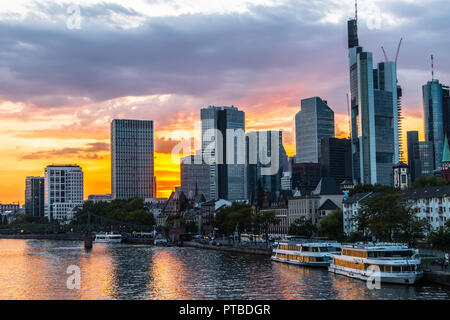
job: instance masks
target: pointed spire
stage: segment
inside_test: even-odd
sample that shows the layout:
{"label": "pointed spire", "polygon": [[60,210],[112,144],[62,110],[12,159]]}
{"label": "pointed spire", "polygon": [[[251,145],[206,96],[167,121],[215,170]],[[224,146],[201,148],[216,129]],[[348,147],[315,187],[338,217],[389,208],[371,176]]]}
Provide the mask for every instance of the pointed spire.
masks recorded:
{"label": "pointed spire", "polygon": [[448,138],[446,134],[444,145],[444,149],[442,162],[450,162],[450,149],[448,141]]}

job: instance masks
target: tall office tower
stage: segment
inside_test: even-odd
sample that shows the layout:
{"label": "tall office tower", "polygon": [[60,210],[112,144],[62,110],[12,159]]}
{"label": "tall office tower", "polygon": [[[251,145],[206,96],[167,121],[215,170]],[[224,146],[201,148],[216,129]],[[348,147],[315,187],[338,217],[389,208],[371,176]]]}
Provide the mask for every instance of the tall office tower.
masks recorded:
{"label": "tall office tower", "polygon": [[352,134],[352,149],[353,177],[355,184],[378,184],[393,185],[393,166],[399,162],[399,143],[398,118],[397,83],[396,66],[395,62],[380,62],[377,69],[373,69],[373,58],[371,52],[364,52],[362,47],[358,45],[357,26],[356,18],[348,21],[351,102]]}
{"label": "tall office tower", "polygon": [[408,154],[408,160],[410,171],[411,179],[412,183],[423,175],[433,175],[435,165],[434,160],[433,143],[428,141],[419,141],[419,136],[417,131],[411,131],[407,132]]}
{"label": "tall office tower", "polygon": [[146,198],[155,198],[154,160],[153,121],[148,120],[122,120],[114,119],[111,124],[111,186],[113,199],[126,199],[135,197]]}
{"label": "tall office tower", "polygon": [[413,182],[418,178],[420,177],[421,173],[420,163],[417,163],[418,160],[420,160],[417,148],[417,144],[419,141],[419,132],[417,131],[408,131],[407,134],[407,145],[408,161],[409,169],[411,180],[411,182]]}
{"label": "tall office tower", "polygon": [[350,140],[346,139],[331,138],[327,138],[321,140],[321,173],[322,177],[332,177],[339,185],[346,180],[352,180],[351,144]]}
{"label": "tall office tower", "polygon": [[210,107],[201,109],[202,143],[202,152],[204,161],[210,165],[210,180],[209,184],[210,192],[209,198],[212,200],[223,199],[234,201],[247,199],[247,189],[245,163],[245,113],[233,106],[229,107],[224,107],[208,106]]}
{"label": "tall office tower", "polygon": [[81,167],[77,165],[50,165],[45,168],[45,200],[44,204],[45,208],[45,217],[47,217],[49,221],[56,220],[62,222],[69,222],[74,216],[74,209],[83,204],[83,172]]}
{"label": "tall office tower", "polygon": [[442,85],[438,80],[434,79],[422,87],[423,95],[424,118],[425,136],[425,140],[432,143],[433,147],[433,153],[434,169],[436,170],[441,168],[442,157],[443,153],[445,134],[450,135],[450,120],[449,87]]}
{"label": "tall office tower", "polygon": [[26,214],[35,217],[39,217],[44,216],[44,200],[45,196],[44,183],[44,177],[27,177],[25,184],[26,185],[25,190],[25,210]]}
{"label": "tall office tower", "polygon": [[[248,199],[258,199],[263,195],[257,194],[260,186],[264,192],[273,193],[281,190],[281,180],[287,161],[287,157],[282,142],[282,131],[257,131],[248,133],[247,132],[246,139],[247,173]],[[276,145],[271,144],[276,141]]]}
{"label": "tall office tower", "polygon": [[320,161],[321,153],[321,141],[323,138],[334,137],[335,133],[334,120],[334,113],[331,108],[327,105],[327,102],[318,97],[309,98],[301,100],[301,110],[296,114],[295,119],[296,145],[296,162],[299,163],[308,163],[306,162],[317,163]]}
{"label": "tall office tower", "polygon": [[210,178],[209,174],[210,170],[209,165],[201,161],[201,156],[199,155],[196,156],[192,155],[181,159],[180,167],[181,185],[181,189],[185,195],[189,198],[203,195],[208,202],[210,199],[210,191],[209,184]]}

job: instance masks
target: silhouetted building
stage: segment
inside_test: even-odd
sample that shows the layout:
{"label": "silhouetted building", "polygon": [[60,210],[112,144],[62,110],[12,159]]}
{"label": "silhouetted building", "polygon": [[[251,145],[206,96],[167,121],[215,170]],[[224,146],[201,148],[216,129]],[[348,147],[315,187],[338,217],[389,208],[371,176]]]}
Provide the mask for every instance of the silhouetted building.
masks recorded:
{"label": "silhouetted building", "polygon": [[210,166],[202,161],[200,156],[195,156],[191,155],[181,159],[180,166],[181,185],[181,189],[188,198],[196,197],[194,196],[198,195],[203,195],[207,201],[209,200],[210,194]]}
{"label": "silhouetted building", "polygon": [[309,195],[317,186],[321,178],[321,169],[319,163],[293,163],[292,166],[292,190],[299,190],[302,195]]}
{"label": "silhouetted building", "polygon": [[42,217],[45,215],[45,211],[44,206],[45,200],[44,177],[26,177],[25,198],[25,210],[26,214],[35,217]]}
{"label": "silhouetted building", "polygon": [[321,167],[322,177],[331,177],[335,179],[338,184],[346,180],[352,180],[352,172],[351,149],[351,143],[349,139],[327,138],[321,140],[321,157],[320,161]]}

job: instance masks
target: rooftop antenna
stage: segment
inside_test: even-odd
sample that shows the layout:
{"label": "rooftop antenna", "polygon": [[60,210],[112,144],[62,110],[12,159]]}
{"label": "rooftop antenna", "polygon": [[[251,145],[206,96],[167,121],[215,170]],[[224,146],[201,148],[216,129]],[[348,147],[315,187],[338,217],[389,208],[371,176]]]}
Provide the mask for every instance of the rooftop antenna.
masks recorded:
{"label": "rooftop antenna", "polygon": [[431,59],[432,75],[432,81],[434,81],[434,57],[432,53],[431,55]]}
{"label": "rooftop antenna", "polygon": [[358,13],[357,0],[355,0],[355,19],[357,22]]}

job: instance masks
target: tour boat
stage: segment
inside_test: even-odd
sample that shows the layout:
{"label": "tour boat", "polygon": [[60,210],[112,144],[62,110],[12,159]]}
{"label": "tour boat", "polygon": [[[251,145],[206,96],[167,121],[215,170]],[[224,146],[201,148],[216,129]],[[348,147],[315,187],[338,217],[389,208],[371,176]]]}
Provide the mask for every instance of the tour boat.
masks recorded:
{"label": "tour boat", "polygon": [[381,244],[362,244],[342,247],[342,253],[339,255],[332,254],[333,260],[329,267],[329,271],[335,273],[358,279],[365,280],[379,276],[380,282],[404,284],[413,284],[420,280],[423,276],[423,271],[421,265],[421,260],[417,255],[417,251],[403,244]]}
{"label": "tour boat", "polygon": [[331,242],[297,243],[299,242],[279,242],[276,248],[273,250],[273,254],[271,258],[274,261],[282,262],[299,265],[323,267],[328,267],[331,261],[331,254],[334,253],[339,254],[341,245],[339,243]]}
{"label": "tour boat", "polygon": [[95,242],[102,243],[120,243],[122,240],[122,236],[119,234],[102,233],[98,233],[95,237]]}

